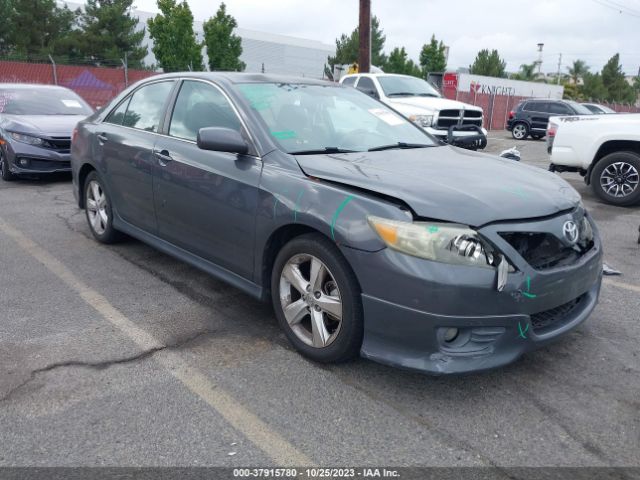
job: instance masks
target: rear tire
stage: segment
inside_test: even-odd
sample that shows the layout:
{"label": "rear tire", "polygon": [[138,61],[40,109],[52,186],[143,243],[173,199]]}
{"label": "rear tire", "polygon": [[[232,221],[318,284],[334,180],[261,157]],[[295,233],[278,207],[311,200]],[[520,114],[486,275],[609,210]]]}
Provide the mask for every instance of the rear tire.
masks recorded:
{"label": "rear tire", "polygon": [[527,124],[523,122],[519,122],[513,125],[512,132],[512,137],[517,140],[525,140],[529,134],[529,128]]}
{"label": "rear tire", "polygon": [[4,181],[12,181],[16,179],[15,175],[9,171],[9,166],[5,156],[1,151],[0,153],[0,175]]}
{"label": "rear tire", "polygon": [[109,244],[117,242],[122,238],[122,234],[113,227],[113,218],[111,202],[102,180],[96,171],[92,171],[87,175],[84,185],[84,198],[85,212],[88,224],[92,234],[97,241],[104,244]]}
{"label": "rear tire", "polygon": [[315,361],[325,363],[335,363],[345,361],[355,357],[359,354],[363,335],[363,313],[360,286],[349,264],[335,245],[325,237],[319,234],[305,234],[292,240],[283,247],[276,257],[271,277],[272,302],[279,323],[294,348],[307,357]]}
{"label": "rear tire", "polygon": [[595,194],[601,199],[607,203],[620,206],[628,206],[640,203],[640,155],[634,152],[614,152],[600,159],[594,168],[591,175],[591,183]]}

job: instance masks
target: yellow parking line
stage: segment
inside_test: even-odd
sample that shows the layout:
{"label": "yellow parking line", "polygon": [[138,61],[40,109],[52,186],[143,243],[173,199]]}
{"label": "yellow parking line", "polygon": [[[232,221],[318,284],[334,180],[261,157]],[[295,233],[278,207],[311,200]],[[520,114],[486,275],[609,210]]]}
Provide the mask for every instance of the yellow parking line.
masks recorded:
{"label": "yellow parking line", "polygon": [[610,279],[605,279],[604,278],[603,283],[620,288],[640,293],[640,286],[635,285],[622,282],[615,281]]}
{"label": "yellow parking line", "polygon": [[[210,381],[203,373],[192,367],[175,352],[164,350],[161,355],[157,355],[153,358],[169,373],[219,413],[226,421],[271,458],[277,466],[305,466],[314,464],[311,460],[254,414],[241,405],[239,401],[230,394]],[[88,286],[72,273],[70,269],[44,249],[10,224],[0,218],[0,230],[15,241],[18,246],[38,261],[79,295],[90,306],[143,350],[148,350],[164,346],[161,342],[151,334],[136,325],[117,309],[102,295]]]}

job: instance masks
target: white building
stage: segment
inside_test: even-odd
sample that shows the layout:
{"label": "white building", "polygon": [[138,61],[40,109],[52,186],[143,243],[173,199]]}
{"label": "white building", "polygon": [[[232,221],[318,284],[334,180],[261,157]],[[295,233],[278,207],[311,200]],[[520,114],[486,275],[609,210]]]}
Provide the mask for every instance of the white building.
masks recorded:
{"label": "white building", "polygon": [[[243,52],[240,58],[246,65],[246,72],[256,73],[263,72],[273,74],[283,74],[316,78],[323,78],[324,72],[324,67],[327,62],[327,57],[335,54],[335,47],[318,41],[245,29],[237,28],[235,34],[241,37]],[[148,54],[144,61],[148,65],[158,64],[152,51],[153,43],[146,30],[144,43],[148,46]],[[134,10],[131,16],[138,17],[140,28],[147,26],[147,20],[156,14],[139,10]],[[199,41],[204,40],[203,21],[194,21],[194,30]],[[82,8],[84,4],[65,2],[70,9]],[[205,68],[207,64],[206,49],[203,49]]]}

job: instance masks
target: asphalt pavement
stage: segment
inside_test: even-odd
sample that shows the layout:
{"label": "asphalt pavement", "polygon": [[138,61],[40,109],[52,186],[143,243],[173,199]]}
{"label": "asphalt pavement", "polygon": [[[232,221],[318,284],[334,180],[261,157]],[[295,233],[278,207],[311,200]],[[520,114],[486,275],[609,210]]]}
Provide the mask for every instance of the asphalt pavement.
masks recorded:
{"label": "asphalt pavement", "polygon": [[[585,325],[551,345],[527,355],[506,368],[482,374],[436,378],[379,365],[362,359],[338,366],[323,366],[304,359],[288,346],[270,307],[133,239],[111,246],[98,245],[91,236],[83,213],[74,203],[69,176],[0,183],[0,466],[266,466],[285,465],[352,466],[640,466],[640,246],[637,242],[640,208],[619,208],[600,203],[577,174],[562,174],[581,194],[596,220],[604,241],[606,262],[623,273],[605,281],[599,306]],[[505,132],[491,132],[488,153],[518,146],[523,162],[545,168],[548,164],[544,141],[515,141]]]}

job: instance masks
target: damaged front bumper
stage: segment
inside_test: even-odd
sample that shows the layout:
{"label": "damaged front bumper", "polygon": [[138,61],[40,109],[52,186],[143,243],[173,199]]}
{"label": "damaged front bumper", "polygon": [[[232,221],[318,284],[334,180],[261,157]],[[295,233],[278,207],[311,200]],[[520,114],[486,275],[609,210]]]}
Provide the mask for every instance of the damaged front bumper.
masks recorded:
{"label": "damaged front bumper", "polygon": [[[365,323],[361,355],[378,362],[434,374],[453,374],[491,369],[511,363],[523,354],[557,339],[585,321],[597,305],[602,277],[602,247],[596,230],[593,246],[572,264],[541,270],[534,269],[505,245],[500,245],[517,269],[510,274],[502,291],[497,290],[497,271],[490,269],[444,264],[412,257],[387,249],[376,252],[346,251],[361,283]],[[573,214],[565,214],[540,222],[511,223],[508,230],[519,229],[551,231],[556,223],[561,224]],[[482,233],[491,236],[504,229],[504,225],[492,225]],[[375,271],[385,271],[384,279]]]}

